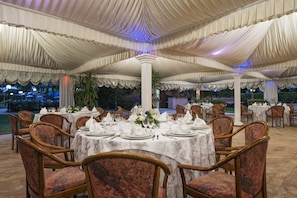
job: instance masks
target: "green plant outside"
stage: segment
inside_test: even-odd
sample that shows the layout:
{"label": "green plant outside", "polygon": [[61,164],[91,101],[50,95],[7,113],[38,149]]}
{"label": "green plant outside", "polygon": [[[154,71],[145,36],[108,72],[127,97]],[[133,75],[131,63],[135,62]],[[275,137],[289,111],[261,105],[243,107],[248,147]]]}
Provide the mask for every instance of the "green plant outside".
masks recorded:
{"label": "green plant outside", "polygon": [[90,108],[95,107],[93,106],[98,106],[98,92],[99,90],[95,77],[93,77],[91,73],[88,73],[88,74],[81,76],[79,76],[78,80],[75,85],[75,93],[74,97],[75,97],[76,106],[80,106],[81,107],[86,106]]}

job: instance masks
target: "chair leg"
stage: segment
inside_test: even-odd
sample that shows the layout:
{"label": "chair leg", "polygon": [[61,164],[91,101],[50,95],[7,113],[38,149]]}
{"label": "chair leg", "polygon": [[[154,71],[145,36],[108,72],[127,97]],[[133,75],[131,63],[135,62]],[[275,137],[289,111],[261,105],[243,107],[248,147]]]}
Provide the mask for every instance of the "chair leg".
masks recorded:
{"label": "chair leg", "polygon": [[12,150],[14,150],[14,134],[12,134]]}

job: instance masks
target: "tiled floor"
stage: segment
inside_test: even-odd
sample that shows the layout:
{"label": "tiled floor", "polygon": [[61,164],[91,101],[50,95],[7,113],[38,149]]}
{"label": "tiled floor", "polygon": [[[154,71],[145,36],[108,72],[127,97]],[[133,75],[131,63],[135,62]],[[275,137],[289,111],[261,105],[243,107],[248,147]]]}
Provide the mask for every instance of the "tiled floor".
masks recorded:
{"label": "tiled floor", "polygon": [[[297,127],[290,127],[286,126],[285,128],[277,127],[270,127],[269,134],[271,138],[269,144],[267,160],[267,180],[268,198],[297,198]],[[0,135],[0,197],[11,198],[21,198],[25,197],[25,177],[22,162],[19,154],[11,150],[11,135]],[[240,142],[241,140],[235,138],[234,142]]]}

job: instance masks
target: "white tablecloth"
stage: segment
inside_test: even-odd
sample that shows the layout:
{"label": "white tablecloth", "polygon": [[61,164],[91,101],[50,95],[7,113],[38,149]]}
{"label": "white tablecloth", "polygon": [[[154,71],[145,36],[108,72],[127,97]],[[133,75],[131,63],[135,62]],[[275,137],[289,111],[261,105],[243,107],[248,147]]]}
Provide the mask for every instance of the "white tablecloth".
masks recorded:
{"label": "white tablecloth", "polygon": [[[76,131],[76,122],[79,117],[87,116],[91,116],[96,117],[100,115],[100,113],[98,112],[94,112],[90,111],[88,112],[80,112],[70,113],[66,113],[54,112],[54,114],[58,114],[62,115],[68,119],[72,124],[71,123],[71,127],[70,131],[72,135],[75,135]],[[33,121],[33,122],[37,122],[40,121],[40,117],[45,114],[43,114],[37,113],[39,114],[35,114]],[[51,113],[53,112],[48,112]]]}
{"label": "white tablecloth", "polygon": [[[168,197],[173,198],[178,198],[182,197],[182,182],[180,176],[179,169],[177,168],[177,164],[182,163],[203,166],[208,166],[215,163],[215,155],[213,134],[210,128],[202,130],[199,130],[197,135],[193,137],[185,137],[175,138],[164,136],[161,134],[169,129],[153,129],[155,135],[159,135],[159,138],[140,140],[128,140],[117,137],[113,139],[100,137],[87,136],[85,131],[78,130],[72,143],[71,148],[73,148],[75,152],[75,161],[81,161],[86,157],[95,153],[113,151],[131,151],[145,154],[153,156],[171,165],[172,173],[169,177],[168,186]],[[131,124],[123,121],[121,124],[113,127],[113,129],[122,132],[129,128]],[[198,176],[201,173],[192,174],[194,173],[190,171],[186,173],[190,178]]]}
{"label": "white tablecloth", "polygon": [[[250,105],[249,104],[248,109],[253,111],[253,119],[254,121],[259,120],[267,121],[266,118],[266,111],[272,106],[268,105]],[[289,119],[290,108],[287,106],[283,106],[285,107],[284,116],[284,123],[285,125],[289,125],[290,117]],[[277,123],[278,125],[281,123]],[[269,121],[270,123],[270,120]]]}

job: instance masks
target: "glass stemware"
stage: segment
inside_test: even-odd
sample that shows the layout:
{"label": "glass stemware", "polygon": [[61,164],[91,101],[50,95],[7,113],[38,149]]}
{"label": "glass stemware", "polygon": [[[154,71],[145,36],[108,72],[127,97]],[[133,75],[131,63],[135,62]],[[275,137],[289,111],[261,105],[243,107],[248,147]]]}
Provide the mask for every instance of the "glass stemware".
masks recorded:
{"label": "glass stemware", "polygon": [[148,127],[150,128],[150,132],[152,132],[152,129],[154,125],[154,119],[150,118],[149,120],[148,118]]}
{"label": "glass stemware", "polygon": [[142,123],[142,124],[145,129],[145,132],[148,127],[148,119],[147,118],[143,120]]}

